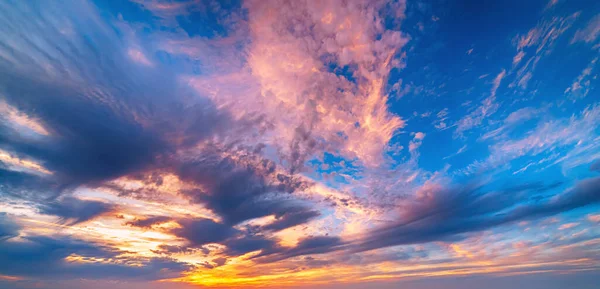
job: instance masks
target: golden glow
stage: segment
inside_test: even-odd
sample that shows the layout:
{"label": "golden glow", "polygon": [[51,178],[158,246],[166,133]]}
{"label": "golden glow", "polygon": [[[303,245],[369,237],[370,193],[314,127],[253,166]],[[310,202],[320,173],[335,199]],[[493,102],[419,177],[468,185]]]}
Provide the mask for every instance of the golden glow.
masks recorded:
{"label": "golden glow", "polygon": [[0,99],[0,115],[5,117],[15,125],[21,128],[25,128],[40,135],[47,136],[50,134],[44,127],[44,126],[34,119],[16,109]]}
{"label": "golden glow", "polygon": [[458,256],[462,257],[466,257],[471,259],[474,258],[473,254],[472,254],[468,251],[463,249],[457,244],[451,244],[450,247]]}
{"label": "golden glow", "polygon": [[[210,269],[199,266],[181,277],[162,281],[181,282],[213,288],[241,288],[264,287],[278,288],[297,285],[314,286],[321,284],[366,282],[375,281],[392,281],[404,278],[415,278],[488,274],[498,275],[525,274],[536,272],[568,272],[572,270],[583,270],[595,266],[594,260],[586,258],[568,258],[561,254],[579,246],[596,246],[600,239],[596,239],[555,248],[547,252],[543,246],[528,246],[516,243],[510,248],[516,252],[503,257],[487,255],[476,246],[459,243],[440,245],[458,258],[453,261],[439,262],[434,258],[428,263],[405,261],[377,261],[360,264],[347,264],[341,261],[345,252],[335,252],[310,256],[321,261],[331,260],[336,261],[334,267],[322,266],[308,267],[304,256],[268,263],[257,263],[252,257],[260,252],[253,252],[240,256],[224,256],[224,246],[217,244],[205,245],[211,249],[209,254],[198,252],[177,253],[169,256],[177,261],[193,264],[202,264],[223,257],[228,259],[224,265]],[[135,260],[162,256],[156,251],[160,245],[185,246],[186,242],[170,234],[169,230],[178,226],[176,222],[168,222],[148,228],[139,228],[128,226],[124,223],[141,217],[134,208],[141,204],[129,204],[121,197],[119,211],[112,215],[106,215],[89,222],[72,226],[66,226],[54,223],[46,216],[38,215],[34,212],[28,212],[28,217],[20,220],[27,223],[29,233],[51,235],[58,232],[66,233],[78,238],[91,241],[127,252],[115,258],[101,258],[72,254],[65,258],[65,262],[78,263],[121,264],[129,266],[143,266],[143,262]],[[281,231],[274,235],[280,240],[280,245],[289,247],[293,246],[311,230],[322,225],[320,221],[309,226],[300,226]],[[356,257],[377,259],[378,254],[392,253],[394,249],[381,249],[370,252],[356,253]],[[273,215],[253,220],[248,224],[259,225],[270,224],[274,219]],[[369,216],[368,211],[355,209],[355,211],[339,211],[340,214],[349,213],[355,218],[360,218],[358,214]],[[328,196],[339,194],[344,197],[342,193],[322,187],[319,193]],[[564,269],[556,270],[546,268],[559,265]],[[538,259],[535,252],[546,252]],[[554,256],[562,256],[560,261],[554,261]],[[334,215],[332,220],[345,220]],[[110,194],[99,190],[97,194]],[[3,278],[19,278],[10,276]]]}
{"label": "golden glow", "polygon": [[46,174],[52,174],[52,173],[39,164],[33,161],[29,160],[24,160],[14,156],[5,151],[0,150],[0,161],[16,169],[25,169],[34,171],[39,173]]}

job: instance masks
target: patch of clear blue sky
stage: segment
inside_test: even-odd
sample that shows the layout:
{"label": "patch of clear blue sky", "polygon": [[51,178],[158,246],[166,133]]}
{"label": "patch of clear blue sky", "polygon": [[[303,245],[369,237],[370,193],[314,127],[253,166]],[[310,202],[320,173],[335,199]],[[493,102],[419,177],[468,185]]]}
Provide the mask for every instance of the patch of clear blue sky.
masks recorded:
{"label": "patch of clear blue sky", "polygon": [[[489,142],[479,139],[482,135],[496,127],[506,116],[520,108],[529,107],[539,108],[548,103],[564,97],[564,91],[598,53],[586,45],[569,43],[574,32],[588,23],[598,5],[592,1],[571,1],[567,3],[558,3],[560,9],[547,11],[548,1],[426,1],[420,3],[408,4],[407,17],[401,29],[412,37],[406,48],[406,68],[392,70],[388,87],[401,80],[400,93],[394,91],[390,96],[391,111],[407,119],[405,133],[395,139],[402,144],[407,144],[412,137],[409,132],[423,132],[427,134],[420,149],[422,153],[419,162],[421,168],[431,171],[441,170],[447,163],[458,169],[476,160],[482,160],[489,155]],[[503,70],[511,71],[513,58],[517,53],[515,40],[518,35],[524,35],[541,21],[547,21],[555,17],[565,17],[578,11],[582,11],[571,30],[558,39],[551,52],[540,61],[527,88],[507,87],[514,79],[514,75],[506,75],[497,91],[496,100],[499,106],[497,111],[461,137],[456,136],[453,128],[439,130],[432,126],[438,112],[447,109],[448,115],[447,126],[451,126],[479,105],[483,99],[489,97],[494,78]],[[567,103],[560,108],[550,107],[550,113],[557,117],[569,117],[573,112],[578,112],[598,100],[591,96],[575,103]],[[520,127],[520,132],[525,133],[537,124],[532,122]],[[466,150],[458,157],[442,159],[455,153],[466,145]],[[427,117],[421,117],[422,114],[431,114]],[[405,93],[406,86],[411,88]]]}

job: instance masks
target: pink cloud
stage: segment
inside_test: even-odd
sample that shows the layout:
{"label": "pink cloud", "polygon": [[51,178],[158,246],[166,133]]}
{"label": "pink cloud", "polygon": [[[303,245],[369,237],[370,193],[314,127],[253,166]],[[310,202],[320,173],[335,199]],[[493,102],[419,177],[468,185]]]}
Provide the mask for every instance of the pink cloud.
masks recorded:
{"label": "pink cloud", "polygon": [[143,54],[143,52],[137,49],[132,48],[128,50],[128,56],[134,61],[138,63],[142,64],[146,66],[153,66],[152,62]]}

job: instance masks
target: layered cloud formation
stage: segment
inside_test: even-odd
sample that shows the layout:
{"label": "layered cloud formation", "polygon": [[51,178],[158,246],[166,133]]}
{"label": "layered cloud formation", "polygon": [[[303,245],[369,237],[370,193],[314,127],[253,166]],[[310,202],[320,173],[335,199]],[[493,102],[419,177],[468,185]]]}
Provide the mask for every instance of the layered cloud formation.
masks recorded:
{"label": "layered cloud formation", "polygon": [[453,288],[447,277],[477,276],[473,284],[512,275],[551,287],[573,277],[581,288],[594,288],[588,276],[599,271],[600,143],[597,58],[600,47],[598,4],[590,3],[496,3],[492,8],[475,1],[459,1],[435,7],[421,1],[332,1],[156,1],[0,2],[0,249],[0,287],[7,288],[215,288],[272,287],[336,288],[341,286],[437,288],[436,279]]}

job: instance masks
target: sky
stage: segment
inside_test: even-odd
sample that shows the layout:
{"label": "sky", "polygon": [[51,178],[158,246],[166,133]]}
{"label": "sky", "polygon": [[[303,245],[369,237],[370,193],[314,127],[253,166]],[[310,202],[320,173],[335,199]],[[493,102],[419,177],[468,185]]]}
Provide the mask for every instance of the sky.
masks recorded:
{"label": "sky", "polygon": [[173,289],[216,288],[420,289],[597,288],[600,267],[600,2],[591,0],[412,0],[182,1],[126,0],[34,1],[0,0],[0,288]]}

